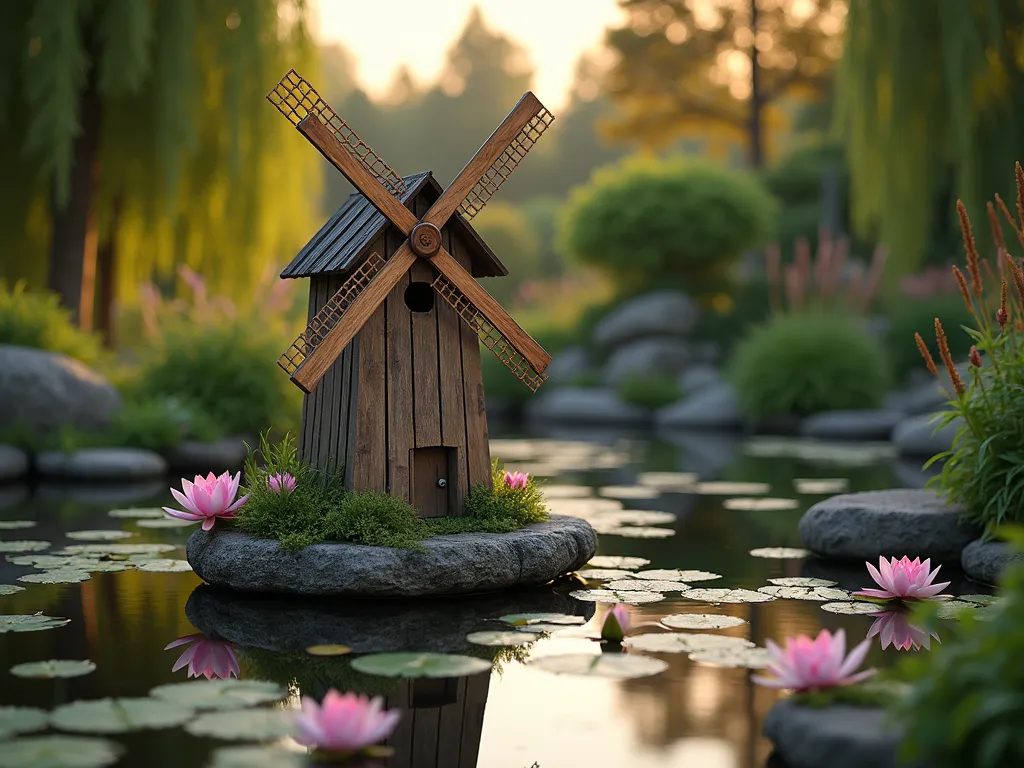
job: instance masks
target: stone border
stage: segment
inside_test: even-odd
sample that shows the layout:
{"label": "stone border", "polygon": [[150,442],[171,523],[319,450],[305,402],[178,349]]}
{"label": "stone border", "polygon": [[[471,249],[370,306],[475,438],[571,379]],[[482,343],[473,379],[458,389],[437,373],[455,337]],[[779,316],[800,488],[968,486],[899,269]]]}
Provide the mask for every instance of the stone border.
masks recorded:
{"label": "stone border", "polygon": [[979,539],[968,544],[964,549],[961,556],[961,566],[964,572],[973,580],[987,585],[996,585],[1003,571],[1011,564],[1024,561],[1024,554],[1013,551],[1005,542],[995,541],[984,542]]}
{"label": "stone border", "polygon": [[423,540],[424,551],[331,542],[312,545],[296,551],[282,551],[276,540],[254,539],[243,533],[229,530],[195,531],[186,542],[187,557],[195,572],[208,583],[247,592],[332,596],[389,598],[482,593],[516,586],[541,585],[583,566],[597,551],[597,537],[592,527],[583,519],[554,515],[550,520],[506,534],[476,533],[438,536]]}

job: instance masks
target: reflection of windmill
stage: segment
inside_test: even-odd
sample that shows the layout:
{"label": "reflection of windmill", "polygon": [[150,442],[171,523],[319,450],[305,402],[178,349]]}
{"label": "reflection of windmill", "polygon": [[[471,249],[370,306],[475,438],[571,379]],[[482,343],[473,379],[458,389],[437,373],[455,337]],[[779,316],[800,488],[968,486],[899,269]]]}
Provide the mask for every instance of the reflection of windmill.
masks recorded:
{"label": "reflection of windmill", "polygon": [[358,190],[321,229],[282,273],[282,277],[310,277],[309,325],[278,362],[305,393],[300,451],[303,458],[331,473],[344,464],[347,485],[356,489],[386,491],[409,500],[424,516],[460,515],[467,488],[478,482],[490,484],[490,464],[478,338],[533,391],[541,385],[550,357],[473,278],[506,275],[507,271],[468,223],[503,183],[554,118],[530,92],[523,97],[446,190],[427,173],[402,179],[377,156],[299,75],[291,70],[267,97]]}

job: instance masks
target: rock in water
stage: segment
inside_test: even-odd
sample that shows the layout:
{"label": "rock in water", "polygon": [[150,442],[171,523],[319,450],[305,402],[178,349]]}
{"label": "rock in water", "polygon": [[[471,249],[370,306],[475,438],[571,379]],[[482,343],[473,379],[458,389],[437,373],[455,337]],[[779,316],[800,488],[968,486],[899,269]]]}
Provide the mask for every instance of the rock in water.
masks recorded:
{"label": "rock in water", "polygon": [[22,477],[28,472],[29,466],[29,460],[25,452],[13,446],[5,445],[0,445],[0,482],[8,482]]}
{"label": "rock in water", "polygon": [[680,338],[654,337],[629,342],[618,348],[611,355],[605,364],[602,375],[603,380],[613,387],[633,377],[649,378],[660,377],[674,379],[694,360],[694,353],[690,344]]}
{"label": "rock in water", "polygon": [[112,481],[128,482],[164,476],[168,469],[167,462],[158,454],[149,450],[134,448],[89,448],[67,453],[56,451],[45,451],[36,456],[36,468],[42,477],[89,481]]}
{"label": "rock in water", "polygon": [[560,423],[570,423],[592,425],[606,425],[610,424],[633,425],[649,423],[651,416],[646,409],[620,401],[612,389],[597,388],[563,387],[544,392],[529,400],[525,408],[525,415],[531,421],[549,424]]}
{"label": "rock in water", "polygon": [[706,387],[679,402],[658,411],[656,415],[656,421],[659,428],[670,429],[705,430],[737,430],[742,428],[743,420],[735,393],[731,385],[723,384]]}
{"label": "rock in water", "polygon": [[841,410],[823,412],[810,416],[801,423],[800,430],[801,434],[806,437],[825,440],[869,440],[887,441],[896,425],[904,418],[901,412],[886,410]]}
{"label": "rock in water", "polygon": [[1012,564],[1024,561],[1024,555],[1013,550],[1004,542],[992,541],[984,542],[979,539],[970,543],[964,548],[961,558],[961,567],[968,577],[978,582],[993,585],[997,583],[1004,569]]}
{"label": "rock in water", "polygon": [[937,414],[927,413],[908,417],[900,422],[892,432],[891,439],[899,455],[919,457],[926,459],[951,449],[957,432],[964,422],[959,417],[950,423],[940,428],[936,422]]}
{"label": "rock in water", "polygon": [[641,295],[624,303],[603,318],[595,327],[593,339],[594,345],[605,352],[631,341],[653,336],[688,337],[694,329],[698,315],[697,308],[689,297],[679,291],[663,290]]}
{"label": "rock in water", "polygon": [[805,545],[817,554],[831,557],[860,559],[877,562],[880,556],[890,557],[931,558],[937,563],[957,563],[965,546],[981,532],[958,522],[961,506],[946,503],[932,490],[897,489],[839,495],[815,504],[804,515],[799,524],[799,533]]}
{"label": "rock in water", "polygon": [[38,439],[56,434],[62,426],[84,430],[94,430],[104,428],[114,413],[124,406],[118,392],[105,378],[82,363],[65,355],[19,346],[0,344],[0,428],[28,428]]}

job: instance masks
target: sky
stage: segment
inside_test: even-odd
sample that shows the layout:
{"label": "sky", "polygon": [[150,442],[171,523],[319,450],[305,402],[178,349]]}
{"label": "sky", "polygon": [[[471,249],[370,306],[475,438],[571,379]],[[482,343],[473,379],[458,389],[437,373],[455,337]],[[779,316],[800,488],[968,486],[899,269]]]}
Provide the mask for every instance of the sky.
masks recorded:
{"label": "sky", "polygon": [[624,17],[615,0],[375,0],[369,3],[358,0],[315,0],[316,33],[321,43],[339,42],[354,55],[358,64],[357,75],[362,86],[375,96],[385,93],[397,69],[405,63],[420,82],[432,82],[443,65],[446,50],[460,32],[473,5],[479,5],[489,26],[518,42],[526,49],[535,70],[533,89],[541,101],[555,109],[565,103],[572,82],[574,67],[580,55],[601,45],[605,28],[618,23]]}

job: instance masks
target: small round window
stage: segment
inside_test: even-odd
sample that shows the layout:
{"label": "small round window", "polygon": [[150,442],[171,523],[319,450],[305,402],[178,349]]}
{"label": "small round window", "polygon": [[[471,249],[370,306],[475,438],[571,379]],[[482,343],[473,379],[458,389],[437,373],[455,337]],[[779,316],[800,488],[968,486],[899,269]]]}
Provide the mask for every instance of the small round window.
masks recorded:
{"label": "small round window", "polygon": [[417,313],[428,313],[434,309],[435,295],[434,290],[430,284],[425,282],[412,282],[406,289],[404,295],[405,302],[410,311]]}

